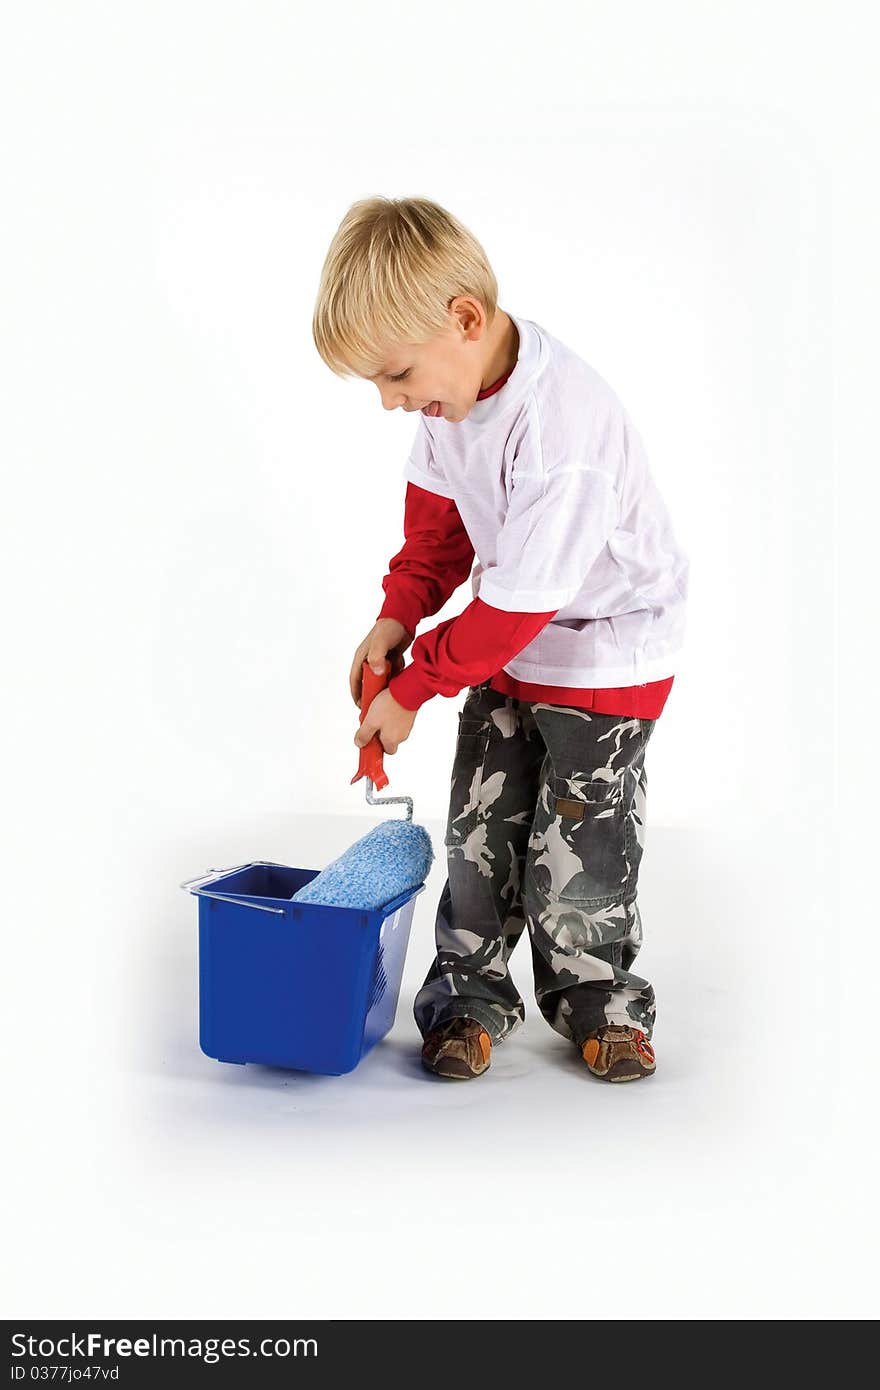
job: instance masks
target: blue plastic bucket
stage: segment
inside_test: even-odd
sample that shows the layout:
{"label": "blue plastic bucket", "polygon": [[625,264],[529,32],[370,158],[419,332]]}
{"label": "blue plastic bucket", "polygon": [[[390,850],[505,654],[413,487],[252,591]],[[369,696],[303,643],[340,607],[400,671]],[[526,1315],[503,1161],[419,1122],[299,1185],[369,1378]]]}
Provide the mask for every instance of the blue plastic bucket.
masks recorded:
{"label": "blue plastic bucket", "polygon": [[293,894],[320,871],[256,861],[181,884],[199,897],[199,1039],[202,1052],[215,1060],[240,1064],[253,1062],[330,1075],[348,1073],[393,1026],[416,897],[424,883],[375,911],[289,901]]}

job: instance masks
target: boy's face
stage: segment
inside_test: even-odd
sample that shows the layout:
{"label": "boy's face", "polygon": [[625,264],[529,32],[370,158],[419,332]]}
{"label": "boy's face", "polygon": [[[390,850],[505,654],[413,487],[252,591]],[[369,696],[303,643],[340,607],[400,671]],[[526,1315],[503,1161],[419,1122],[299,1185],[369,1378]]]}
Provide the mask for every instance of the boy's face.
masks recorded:
{"label": "boy's face", "polygon": [[462,296],[453,300],[449,308],[449,324],[444,331],[422,344],[400,344],[387,348],[382,372],[372,378],[379,390],[383,406],[387,410],[402,408],[407,414],[419,410],[427,416],[457,422],[465,418],[476,401],[481,386],[486,346],[486,316],[480,301]]}

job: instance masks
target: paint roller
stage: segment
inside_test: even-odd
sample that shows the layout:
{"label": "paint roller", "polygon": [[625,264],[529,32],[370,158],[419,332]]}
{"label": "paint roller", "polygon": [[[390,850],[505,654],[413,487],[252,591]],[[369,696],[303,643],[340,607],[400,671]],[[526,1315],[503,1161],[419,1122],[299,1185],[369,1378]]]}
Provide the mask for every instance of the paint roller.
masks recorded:
{"label": "paint roller", "polygon": [[[425,881],[434,857],[430,836],[425,828],[413,822],[413,800],[406,796],[375,797],[373,790],[380,790],[389,783],[383,764],[384,749],[377,732],[361,749],[358,769],[350,785],[365,777],[366,800],[370,805],[407,804],[407,814],[404,820],[388,819],[378,824],[295,893],[291,900],[374,910],[414,889]],[[381,673],[374,672],[367,661],[363,661],[360,720],[362,724],[373,699],[388,684],[391,662],[385,659]]]}

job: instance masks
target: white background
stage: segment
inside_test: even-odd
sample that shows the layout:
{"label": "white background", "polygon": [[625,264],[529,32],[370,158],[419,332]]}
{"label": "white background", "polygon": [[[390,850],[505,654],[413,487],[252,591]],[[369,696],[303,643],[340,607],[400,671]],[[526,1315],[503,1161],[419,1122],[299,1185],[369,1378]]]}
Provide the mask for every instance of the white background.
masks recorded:
{"label": "white background", "polygon": [[[10,1204],[7,1315],[38,1317],[842,1318],[874,1316],[871,1067],[877,1046],[871,827],[839,784],[838,769],[863,775],[874,740],[873,626],[838,630],[836,562],[871,565],[872,339],[858,261],[872,242],[877,95],[869,89],[868,6],[776,3],[334,5],[176,2],[172,5],[32,4],[7,13],[0,31],[2,158],[2,546],[5,650],[3,943],[11,1125],[3,1187]],[[420,894],[395,1029],[382,1046],[344,1079],[220,1065],[197,1049],[196,900],[177,885],[208,868],[260,858],[319,868],[379,819],[355,785],[357,713],[347,690],[351,654],[378,614],[388,558],[402,545],[403,466],[415,425],[366,383],[332,376],[311,343],[311,315],[325,249],[351,201],[372,194],[431,196],[457,214],[483,243],[499,279],[501,307],[536,321],[581,353],[613,386],[636,421],[692,570],[686,651],[649,749],[648,838],[639,887],[647,940],[638,966],[657,987],[657,1076],[640,1087],[602,1087],[538,1015],[525,942],[513,958],[528,1021],[477,1084],[457,1087],[422,1072],[411,1000],[431,960],[441,860]],[[391,794],[409,793],[440,854],[460,693],[428,702],[388,769]],[[862,387],[831,358],[835,341],[866,374]],[[468,604],[466,585],[422,631]],[[855,600],[874,591],[853,572]]]}

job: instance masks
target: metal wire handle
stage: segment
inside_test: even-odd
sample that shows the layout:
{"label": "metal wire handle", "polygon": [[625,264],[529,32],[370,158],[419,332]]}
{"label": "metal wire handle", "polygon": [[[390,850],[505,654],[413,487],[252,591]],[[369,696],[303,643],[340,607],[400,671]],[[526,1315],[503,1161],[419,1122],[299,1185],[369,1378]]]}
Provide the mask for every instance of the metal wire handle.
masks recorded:
{"label": "metal wire handle", "polygon": [[376,797],[372,791],[374,784],[369,776],[365,776],[365,790],[367,802],[372,805],[385,805],[393,803],[401,803],[407,806],[406,820],[412,821],[413,813],[413,798],[405,796]]}
{"label": "metal wire handle", "polygon": [[271,861],[248,861],[247,863],[224,869],[212,868],[204,874],[196,876],[180,884],[181,889],[188,890],[194,895],[203,896],[279,915],[285,915],[285,908],[275,908],[222,894],[206,892],[202,889],[190,887],[194,883],[210,879],[211,875],[222,877],[245,867],[262,866],[286,868],[287,866]]}
{"label": "metal wire handle", "polygon": [[[221,894],[205,892],[198,888],[191,888],[192,884],[209,878],[211,874],[222,876],[246,867],[257,865],[282,868],[290,867],[271,861],[247,861],[249,862],[227,869],[211,869],[205,874],[197,876],[180,884],[181,888],[195,895],[204,896],[259,910],[281,915],[285,915],[285,908],[274,908]],[[411,897],[414,897],[425,889],[427,884],[423,883],[412,890],[406,890],[381,909],[387,919]],[[310,904],[299,904],[294,903],[293,907],[307,908]],[[365,913],[374,909],[355,909]]]}

